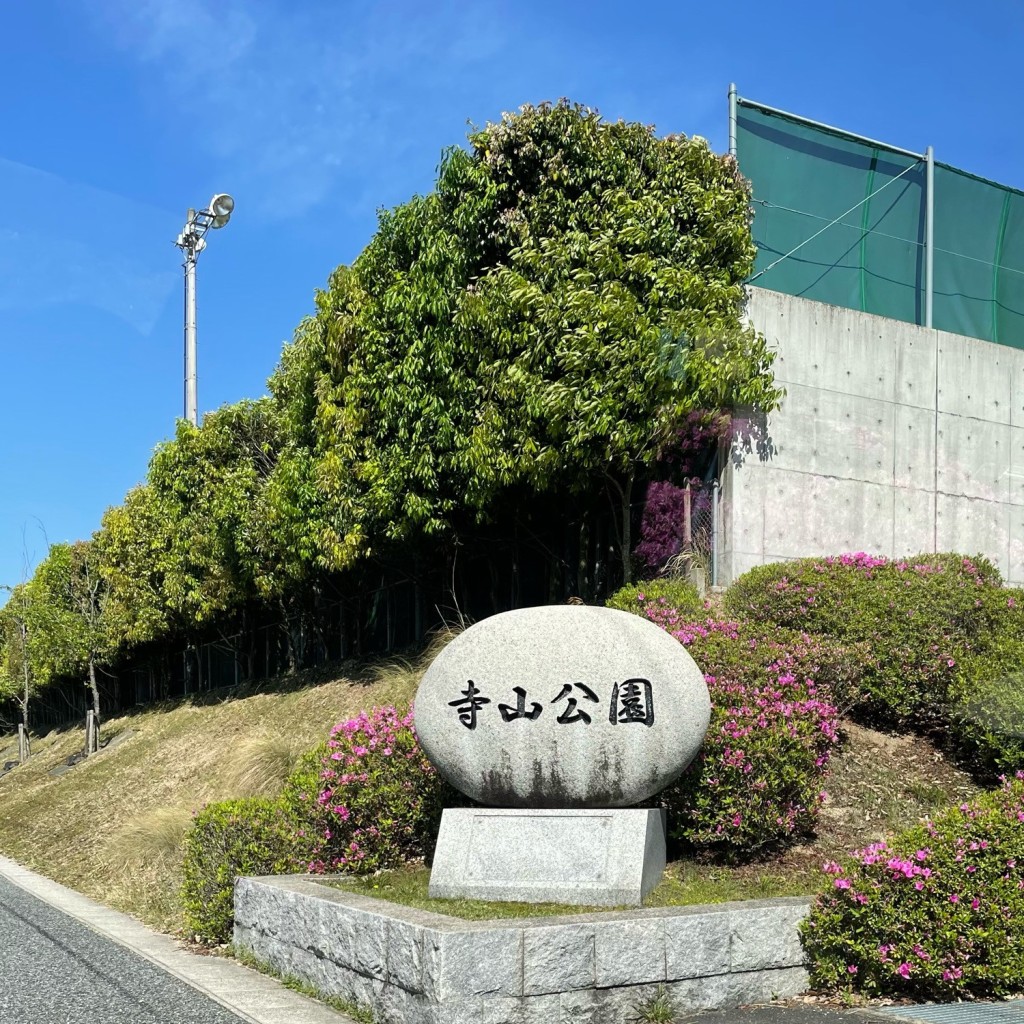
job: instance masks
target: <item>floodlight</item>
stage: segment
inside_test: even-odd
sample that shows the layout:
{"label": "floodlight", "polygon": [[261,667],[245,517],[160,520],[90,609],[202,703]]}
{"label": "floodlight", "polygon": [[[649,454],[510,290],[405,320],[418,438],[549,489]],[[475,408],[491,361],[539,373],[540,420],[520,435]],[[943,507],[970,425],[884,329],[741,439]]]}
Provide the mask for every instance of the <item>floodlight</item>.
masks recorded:
{"label": "floodlight", "polygon": [[223,227],[227,223],[234,208],[234,202],[233,197],[228,194],[217,194],[210,200],[209,210],[213,217],[211,227],[215,229]]}
{"label": "floodlight", "polygon": [[221,228],[228,222],[235,205],[233,197],[225,193],[218,193],[213,195],[207,208],[199,211],[189,208],[185,225],[175,242],[185,255],[184,267],[185,275],[185,417],[194,427],[198,424],[196,354],[196,321],[195,278],[198,255],[208,246],[206,236],[209,228]]}

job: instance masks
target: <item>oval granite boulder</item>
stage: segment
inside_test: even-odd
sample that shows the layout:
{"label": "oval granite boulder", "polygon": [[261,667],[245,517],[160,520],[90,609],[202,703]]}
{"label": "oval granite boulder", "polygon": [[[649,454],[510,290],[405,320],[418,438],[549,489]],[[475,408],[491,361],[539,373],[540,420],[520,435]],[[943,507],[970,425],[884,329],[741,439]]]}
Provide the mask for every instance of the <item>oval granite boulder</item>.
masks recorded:
{"label": "oval granite boulder", "polygon": [[483,620],[455,638],[432,663],[422,679],[414,704],[415,726],[424,751],[446,781],[476,801],[492,806],[554,808],[631,806],[648,799],[675,780],[698,752],[710,720],[710,699],[702,673],[682,645],[653,623],[629,613],[600,607],[548,606],[509,611]]}

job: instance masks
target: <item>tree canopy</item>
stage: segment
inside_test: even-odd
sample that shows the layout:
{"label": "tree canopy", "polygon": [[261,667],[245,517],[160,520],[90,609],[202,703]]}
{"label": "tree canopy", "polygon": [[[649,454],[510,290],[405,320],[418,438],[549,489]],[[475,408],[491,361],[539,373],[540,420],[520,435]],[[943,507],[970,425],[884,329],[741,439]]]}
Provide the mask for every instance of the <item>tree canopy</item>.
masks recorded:
{"label": "tree canopy", "polygon": [[143,646],[221,629],[257,604],[293,613],[326,575],[353,580],[382,551],[419,551],[502,514],[511,503],[560,495],[616,495],[622,570],[629,576],[634,482],[651,479],[667,464],[688,421],[741,405],[769,413],[779,402],[766,343],[743,319],[743,282],[754,264],[749,189],[731,157],[715,155],[700,137],[657,136],[650,125],[603,121],[595,111],[564,102],[523,108],[469,134],[469,146],[444,153],[433,190],[379,215],[377,231],[353,264],[336,268],[269,380],[270,397],[223,407],[196,427],[180,421],[175,437],[156,448],[144,481],[106,513],[92,541],[57,545],[0,616],[0,687],[23,687],[25,664],[37,683],[116,661]]}

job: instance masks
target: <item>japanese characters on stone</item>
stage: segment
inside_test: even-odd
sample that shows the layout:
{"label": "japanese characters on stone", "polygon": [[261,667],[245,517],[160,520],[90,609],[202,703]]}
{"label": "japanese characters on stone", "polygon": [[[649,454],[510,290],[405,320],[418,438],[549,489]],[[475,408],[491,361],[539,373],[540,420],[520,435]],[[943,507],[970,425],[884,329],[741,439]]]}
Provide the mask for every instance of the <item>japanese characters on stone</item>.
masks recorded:
{"label": "japanese characters on stone", "polygon": [[[613,683],[608,704],[608,720],[613,725],[641,724],[650,728],[654,723],[654,703],[651,680],[637,677]],[[564,684],[548,705],[559,705],[556,721],[564,726],[579,723],[590,725],[593,721],[591,704],[600,705],[602,699],[594,689],[582,682]],[[498,703],[497,709],[503,722],[508,723],[517,720],[536,721],[545,710],[544,704],[531,698],[524,686],[515,686],[511,688],[516,703]],[[456,710],[460,723],[471,730],[476,728],[478,715],[486,704],[491,704],[491,698],[484,696],[473,680],[468,680],[458,699],[449,701],[448,705]]]}

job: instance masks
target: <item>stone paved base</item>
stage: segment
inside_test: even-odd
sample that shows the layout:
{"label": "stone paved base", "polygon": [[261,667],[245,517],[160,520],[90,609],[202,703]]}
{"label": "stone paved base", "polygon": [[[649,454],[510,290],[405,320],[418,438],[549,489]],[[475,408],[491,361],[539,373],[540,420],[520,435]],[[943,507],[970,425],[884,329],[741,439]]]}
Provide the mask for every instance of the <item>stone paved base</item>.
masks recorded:
{"label": "stone paved base", "polygon": [[808,900],[784,899],[696,907],[658,908],[557,917],[466,922],[339,890],[303,876],[237,879],[235,890],[235,943],[283,973],[294,975],[323,991],[370,1007],[383,1024],[621,1024],[636,1017],[637,1006],[664,990],[677,1012],[727,1008],[800,994],[809,983],[796,927],[810,909]]}

